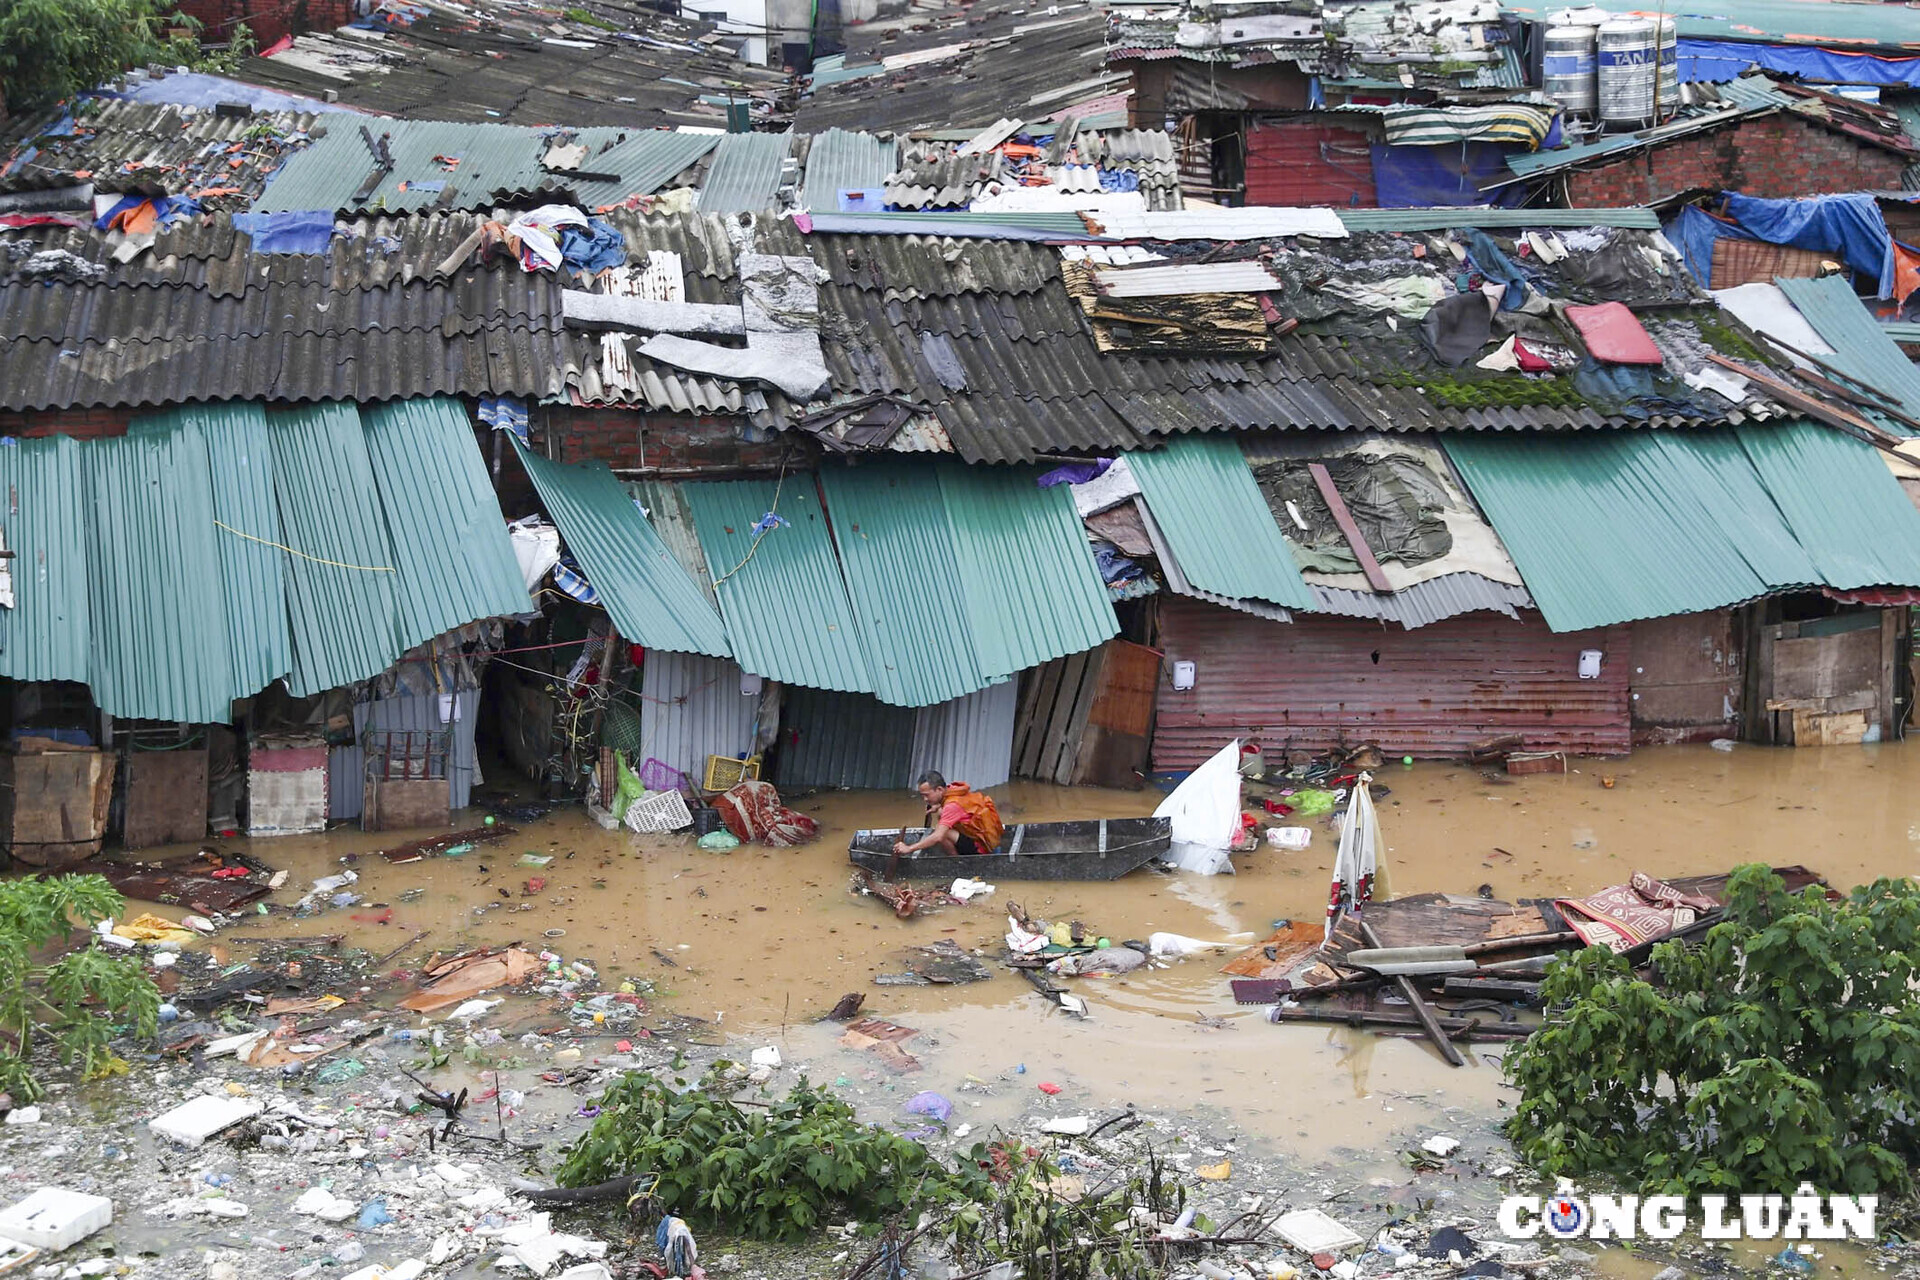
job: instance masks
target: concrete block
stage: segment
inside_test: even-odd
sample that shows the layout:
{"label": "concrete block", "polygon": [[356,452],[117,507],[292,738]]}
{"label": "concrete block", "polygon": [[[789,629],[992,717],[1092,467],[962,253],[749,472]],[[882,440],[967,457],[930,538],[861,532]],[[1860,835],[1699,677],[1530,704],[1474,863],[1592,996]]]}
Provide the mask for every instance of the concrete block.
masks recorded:
{"label": "concrete block", "polygon": [[157,1136],[187,1147],[199,1147],[210,1137],[261,1113],[264,1108],[260,1102],[252,1099],[201,1095],[150,1121],[149,1128]]}
{"label": "concrete block", "polygon": [[111,1224],[113,1216],[112,1201],[103,1197],[43,1186],[24,1199],[0,1212],[0,1237],[55,1252],[65,1249]]}

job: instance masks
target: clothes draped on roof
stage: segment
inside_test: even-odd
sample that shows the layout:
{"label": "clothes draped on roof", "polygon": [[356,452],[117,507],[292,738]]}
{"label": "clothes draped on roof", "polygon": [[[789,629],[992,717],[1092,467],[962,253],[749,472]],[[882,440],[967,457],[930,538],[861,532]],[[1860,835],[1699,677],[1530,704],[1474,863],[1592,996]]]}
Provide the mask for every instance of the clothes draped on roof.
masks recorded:
{"label": "clothes draped on roof", "polygon": [[1383,112],[1385,139],[1390,146],[1426,146],[1474,142],[1501,144],[1536,149],[1546,141],[1556,113],[1546,109],[1510,103],[1469,108],[1464,106],[1390,107]]}

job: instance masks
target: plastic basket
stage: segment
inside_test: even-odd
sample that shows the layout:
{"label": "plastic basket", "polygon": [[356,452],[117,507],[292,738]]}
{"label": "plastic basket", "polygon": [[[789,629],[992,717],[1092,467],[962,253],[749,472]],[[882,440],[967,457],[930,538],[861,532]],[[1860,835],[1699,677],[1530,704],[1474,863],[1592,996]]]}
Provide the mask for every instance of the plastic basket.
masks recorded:
{"label": "plastic basket", "polygon": [[727,756],[709,755],[703,789],[709,792],[723,792],[744,781],[760,779],[761,760],[758,755],[745,760]]}
{"label": "plastic basket", "polygon": [[628,807],[623,819],[625,825],[635,833],[654,834],[681,830],[692,825],[693,820],[683,796],[676,789],[643,796]]}
{"label": "plastic basket", "polygon": [[649,757],[641,764],[637,775],[643,787],[650,791],[689,791],[692,785],[686,774],[654,757]]}

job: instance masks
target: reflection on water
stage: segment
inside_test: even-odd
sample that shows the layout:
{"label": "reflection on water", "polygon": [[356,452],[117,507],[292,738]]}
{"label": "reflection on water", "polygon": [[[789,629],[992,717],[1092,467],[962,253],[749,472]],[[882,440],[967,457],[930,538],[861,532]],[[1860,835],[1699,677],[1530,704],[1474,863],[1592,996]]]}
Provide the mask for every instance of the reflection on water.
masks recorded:
{"label": "reflection on water", "polygon": [[[1200,956],[1161,970],[1076,982],[1094,1010],[1085,1022],[1068,1018],[1008,971],[970,987],[873,987],[874,975],[903,969],[902,948],[944,938],[997,955],[1009,896],[1037,917],[1079,919],[1117,941],[1163,930],[1206,938],[1267,934],[1280,918],[1320,918],[1336,837],[1321,825],[1308,852],[1243,855],[1238,876],[1209,878],[1141,872],[1111,884],[1004,883],[993,898],[902,922],[877,902],[849,894],[845,843],[852,829],[916,822],[921,804],[910,794],[835,793],[795,801],[822,823],[823,839],[804,849],[703,853],[686,837],[643,837],[604,831],[569,809],[462,857],[394,866],[372,857],[354,863],[367,902],[394,906],[388,925],[354,922],[364,906],[303,919],[264,917],[244,930],[273,937],[328,933],[383,954],[420,929],[430,936],[392,963],[416,962],[427,951],[518,942],[595,962],[604,978],[650,978],[673,1010],[720,1021],[729,1034],[782,1044],[784,1057],[873,1090],[959,1087],[969,1075],[1003,1084],[977,1097],[980,1122],[1020,1115],[1039,1079],[1060,1083],[1073,1105],[1220,1106],[1248,1131],[1300,1152],[1343,1146],[1383,1153],[1410,1127],[1497,1123],[1501,1087],[1493,1047],[1479,1047],[1466,1070],[1449,1069],[1423,1044],[1336,1028],[1276,1027],[1233,1003],[1215,957]],[[1640,868],[1661,876],[1715,872],[1747,860],[1808,864],[1844,887],[1875,875],[1911,873],[1920,748],[1898,745],[1817,750],[1658,748],[1603,765],[1618,784],[1602,789],[1595,761],[1563,776],[1491,777],[1460,765],[1390,766],[1379,773],[1387,893],[1476,892],[1483,884],[1504,899],[1593,891]],[[814,1022],[848,991],[867,991],[867,1008],[922,1031],[911,1046],[927,1069],[899,1084],[834,1042],[840,1028]],[[1020,784],[995,791],[1008,822],[1147,814],[1158,795]],[[339,870],[340,856],[406,840],[409,834],[343,833],[240,843],[293,875],[278,899],[291,902],[312,878]],[[555,856],[544,868],[520,865],[526,852]]]}

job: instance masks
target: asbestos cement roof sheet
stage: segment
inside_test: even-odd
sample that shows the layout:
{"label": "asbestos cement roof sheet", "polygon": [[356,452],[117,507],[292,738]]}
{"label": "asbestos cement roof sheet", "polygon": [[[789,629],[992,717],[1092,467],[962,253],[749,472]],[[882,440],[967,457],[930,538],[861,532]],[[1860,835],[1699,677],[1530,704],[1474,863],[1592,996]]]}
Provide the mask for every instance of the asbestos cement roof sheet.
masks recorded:
{"label": "asbestos cement roof sheet", "polygon": [[1118,633],[1117,621],[1067,486],[1038,487],[1035,467],[984,468],[943,461],[937,467],[947,524],[957,558],[951,564],[960,585],[958,615],[971,631],[983,678],[996,680],[1058,657],[1090,649]]}
{"label": "asbestos cement roof sheet", "polygon": [[723,136],[700,188],[697,207],[701,215],[756,213],[773,207],[793,140],[792,134],[733,133]]}
{"label": "asbestos cement roof sheet", "polygon": [[87,97],[67,108],[0,124],[0,191],[66,186],[83,170],[98,192],[191,193],[217,188],[235,188],[235,195],[212,198],[217,203],[233,199],[242,205],[258,195],[288,156],[300,150],[312,135],[342,123],[330,113],[322,116],[299,112],[277,112],[263,119],[186,106]]}
{"label": "asbestos cement roof sheet", "polygon": [[985,686],[964,608],[958,610],[948,592],[928,591],[925,575],[929,564],[953,566],[962,562],[939,515],[944,506],[939,477],[923,463],[878,458],[858,467],[828,466],[819,475],[877,698],[895,706],[924,706],[961,696]]}
{"label": "asbestos cement roof sheet", "polygon": [[[1721,608],[1782,589],[1907,584],[1920,575],[1920,516],[1873,450],[1814,423],[1786,423],[1680,432],[1615,432],[1554,439],[1455,435],[1444,446],[1504,542],[1544,617],[1558,631]],[[1595,545],[1609,548],[1602,557],[1588,554]]]}
{"label": "asbestos cement roof sheet", "polygon": [[[1776,283],[1793,305],[1834,352],[1820,358],[1847,375],[1867,384],[1901,405],[1909,416],[1920,417],[1920,372],[1868,310],[1842,274],[1818,279],[1779,279]],[[1884,418],[1881,425],[1898,435],[1910,435],[1912,428]]]}
{"label": "asbestos cement roof sheet", "polygon": [[[874,687],[813,474],[801,473],[776,481],[752,480],[688,483],[681,486],[710,569],[736,659],[745,671],[783,682],[845,692],[873,692]],[[783,520],[757,535],[754,527],[771,513]]]}
{"label": "asbestos cement roof sheet", "polygon": [[516,442],[517,451],[547,509],[623,637],[651,649],[724,658],[732,653],[717,609],[664,542],[623,485],[602,462],[573,466],[547,460]]}
{"label": "asbestos cement roof sheet", "polygon": [[395,588],[400,648],[404,651],[476,620],[525,614],[533,610],[495,492],[475,442],[474,427],[462,402],[446,398],[420,398],[361,408],[372,472],[380,489],[396,571]]}
{"label": "asbestos cement roof sheet", "polygon": [[895,166],[896,144],[867,133],[831,129],[813,138],[807,154],[805,179],[800,206],[812,212],[838,212],[840,191],[875,192],[881,190]]}
{"label": "asbestos cement roof sheet", "polygon": [[1161,450],[1128,454],[1150,511],[1168,539],[1187,578],[1196,588],[1223,596],[1261,600],[1292,609],[1312,609],[1313,603],[1291,552],[1262,495],[1236,438],[1229,436],[1188,436],[1173,439]]}
{"label": "asbestos cement roof sheet", "polygon": [[0,441],[0,523],[4,523],[6,547],[15,557],[6,563],[12,579],[15,606],[0,610],[0,674],[18,681],[86,680],[91,633],[85,524],[76,517],[88,507],[88,481],[79,443],[66,435],[40,439]]}
{"label": "asbestos cement roof sheet", "polygon": [[288,686],[293,695],[304,697],[380,674],[402,650],[396,616],[395,562],[362,424],[353,405],[337,403],[277,411],[269,416],[269,434],[283,541],[288,548],[288,607],[292,623],[293,661]]}

